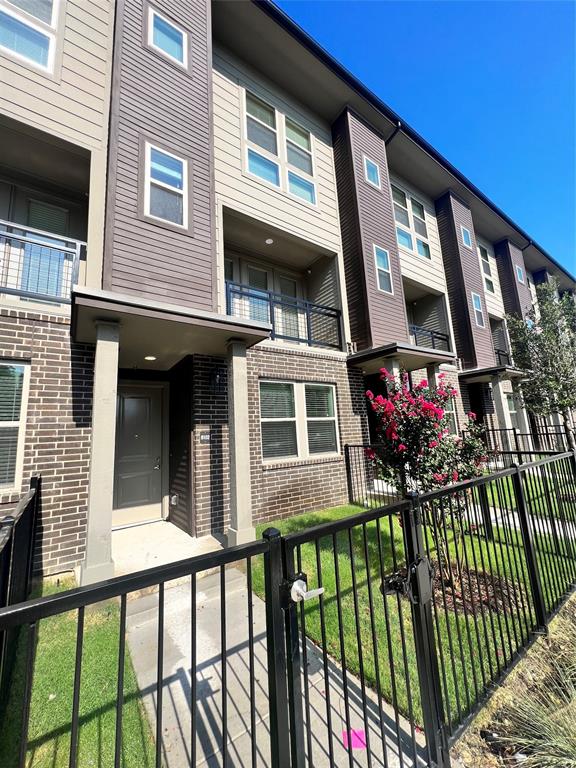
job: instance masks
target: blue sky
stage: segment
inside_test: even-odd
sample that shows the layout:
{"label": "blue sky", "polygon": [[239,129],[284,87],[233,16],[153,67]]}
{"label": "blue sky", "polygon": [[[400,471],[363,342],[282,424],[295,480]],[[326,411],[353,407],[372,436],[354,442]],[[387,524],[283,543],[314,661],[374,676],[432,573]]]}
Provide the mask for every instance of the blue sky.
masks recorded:
{"label": "blue sky", "polygon": [[355,1],[349,0],[276,0],[280,7],[446,157],[558,261],[576,275],[576,2],[549,0],[483,0],[426,1],[392,0]]}

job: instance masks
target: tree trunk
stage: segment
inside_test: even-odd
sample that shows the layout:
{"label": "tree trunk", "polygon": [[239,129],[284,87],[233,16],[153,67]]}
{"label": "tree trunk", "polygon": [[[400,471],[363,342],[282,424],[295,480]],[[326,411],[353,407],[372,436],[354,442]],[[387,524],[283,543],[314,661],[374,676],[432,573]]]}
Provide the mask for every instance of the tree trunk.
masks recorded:
{"label": "tree trunk", "polygon": [[567,437],[568,445],[569,450],[576,451],[576,441],[569,411],[565,409],[562,413],[563,422]]}

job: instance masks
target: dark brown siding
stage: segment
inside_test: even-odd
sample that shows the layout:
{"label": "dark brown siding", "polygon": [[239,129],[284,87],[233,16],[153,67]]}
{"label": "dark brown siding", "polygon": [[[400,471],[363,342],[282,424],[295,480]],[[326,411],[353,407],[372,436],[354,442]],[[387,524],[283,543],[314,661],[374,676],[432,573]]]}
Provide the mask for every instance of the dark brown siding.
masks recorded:
{"label": "dark brown siding", "polygon": [[[396,240],[385,146],[381,137],[349,110],[341,116],[334,126],[334,139],[336,155],[344,155],[346,162],[337,161],[336,170],[341,220],[343,224],[343,241],[349,308],[353,316],[360,311],[354,306],[360,297],[360,288],[357,284],[363,275],[365,284],[362,288],[367,305],[370,341],[372,346],[377,346],[390,342],[409,342],[409,337],[399,258]],[[390,295],[378,290],[373,245],[377,245],[388,251],[391,269],[394,295]],[[366,181],[364,175],[364,154],[379,165],[381,186],[380,191]],[[366,345],[367,337],[355,339],[359,348]]]}
{"label": "dark brown siding", "polygon": [[[532,306],[532,300],[527,279],[527,274],[522,251],[509,240],[505,240],[494,244],[494,248],[505,310],[507,313],[525,316]],[[516,269],[517,264],[522,268],[524,275],[524,284],[520,283],[517,278]]]}
{"label": "dark brown siding", "polygon": [[[484,296],[484,289],[470,209],[451,193],[447,192],[435,202],[439,232],[445,269],[457,353],[466,367],[489,367],[495,365],[489,319]],[[484,316],[485,328],[476,325],[471,293],[480,294]],[[465,247],[462,240],[461,226],[465,227],[472,233],[472,248]]]}
{"label": "dark brown siding", "polygon": [[[212,190],[211,87],[211,59],[209,3],[205,0],[159,0],[154,5],[188,33],[190,72],[184,71],[144,45],[147,5],[143,0],[122,0],[118,6],[114,65],[104,273],[104,288],[206,309],[213,309],[214,282]],[[143,219],[144,143],[146,139],[188,160],[190,207],[188,232],[178,230]]]}
{"label": "dark brown siding", "polygon": [[171,498],[177,496],[177,503],[169,508],[169,520],[188,533],[193,534],[192,519],[191,467],[192,463],[192,400],[193,396],[192,381],[192,358],[188,357],[176,365],[170,372],[170,430],[169,493]]}

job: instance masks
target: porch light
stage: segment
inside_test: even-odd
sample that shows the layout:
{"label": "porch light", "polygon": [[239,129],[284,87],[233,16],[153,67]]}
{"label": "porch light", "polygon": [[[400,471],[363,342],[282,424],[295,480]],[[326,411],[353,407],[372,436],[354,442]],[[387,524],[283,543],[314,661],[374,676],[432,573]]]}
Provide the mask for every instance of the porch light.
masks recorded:
{"label": "porch light", "polygon": [[210,373],[210,384],[212,395],[221,395],[226,394],[227,388],[227,383],[226,378],[227,369],[223,367],[214,367]]}
{"label": "porch light", "polygon": [[145,361],[151,361],[149,362],[156,361],[157,357],[152,355],[148,355],[144,357]]}
{"label": "porch light", "polygon": [[272,238],[268,238],[265,240],[265,244],[270,245],[274,243],[274,240]]}

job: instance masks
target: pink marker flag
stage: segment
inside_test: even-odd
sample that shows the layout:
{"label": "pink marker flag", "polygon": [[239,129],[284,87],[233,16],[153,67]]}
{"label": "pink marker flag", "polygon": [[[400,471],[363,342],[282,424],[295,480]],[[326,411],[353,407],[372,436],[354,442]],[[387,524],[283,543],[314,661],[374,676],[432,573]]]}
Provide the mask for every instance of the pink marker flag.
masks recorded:
{"label": "pink marker flag", "polygon": [[350,744],[353,749],[366,749],[366,737],[365,732],[362,728],[358,730],[352,729],[349,731],[343,731],[342,736],[344,748],[348,749]]}

